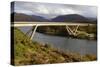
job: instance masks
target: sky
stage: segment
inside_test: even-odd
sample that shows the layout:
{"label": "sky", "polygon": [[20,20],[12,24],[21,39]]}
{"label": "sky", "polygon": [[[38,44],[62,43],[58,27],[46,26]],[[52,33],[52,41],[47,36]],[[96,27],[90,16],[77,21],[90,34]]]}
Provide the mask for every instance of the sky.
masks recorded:
{"label": "sky", "polygon": [[[97,16],[97,7],[96,6],[92,6],[80,5],[75,5],[65,4],[61,4],[47,3],[32,2],[24,2],[20,1],[19,3],[19,1],[15,1],[14,8],[14,12],[21,13],[23,13],[31,15],[36,15],[44,17],[48,19],[51,19],[56,17],[60,15],[76,14],[79,14],[86,17],[96,18]],[[12,11],[13,13],[13,10]]]}

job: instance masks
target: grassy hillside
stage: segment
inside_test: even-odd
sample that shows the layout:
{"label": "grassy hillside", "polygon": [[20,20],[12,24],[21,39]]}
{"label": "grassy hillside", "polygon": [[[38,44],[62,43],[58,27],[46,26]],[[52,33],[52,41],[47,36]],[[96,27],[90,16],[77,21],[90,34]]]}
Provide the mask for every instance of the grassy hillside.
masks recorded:
{"label": "grassy hillside", "polygon": [[91,61],[96,60],[96,56],[92,55],[88,55],[82,56],[80,54],[67,52],[65,53],[56,49],[51,46],[47,44],[43,45],[39,43],[31,41],[25,34],[18,29],[16,28],[14,28],[14,44],[11,45],[14,45],[14,58],[15,56],[14,60],[15,64],[13,65],[24,65],[35,64],[39,64],[54,63],[59,63],[68,62],[72,62],[87,61]]}

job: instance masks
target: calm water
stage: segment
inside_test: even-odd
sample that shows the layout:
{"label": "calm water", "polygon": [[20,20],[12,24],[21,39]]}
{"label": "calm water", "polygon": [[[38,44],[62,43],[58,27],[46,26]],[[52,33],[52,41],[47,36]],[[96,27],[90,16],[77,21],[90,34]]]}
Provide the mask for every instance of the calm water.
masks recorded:
{"label": "calm water", "polygon": [[[36,41],[44,44],[45,43],[49,44],[56,48],[58,48],[65,51],[70,50],[68,51],[76,52],[82,54],[95,54],[96,56],[97,52],[97,42],[95,41],[86,40],[80,39],[74,39],[65,37],[57,36],[53,36],[40,33],[36,32],[33,38],[33,40],[35,40]],[[29,28],[19,28],[24,32],[25,32],[29,30]]]}

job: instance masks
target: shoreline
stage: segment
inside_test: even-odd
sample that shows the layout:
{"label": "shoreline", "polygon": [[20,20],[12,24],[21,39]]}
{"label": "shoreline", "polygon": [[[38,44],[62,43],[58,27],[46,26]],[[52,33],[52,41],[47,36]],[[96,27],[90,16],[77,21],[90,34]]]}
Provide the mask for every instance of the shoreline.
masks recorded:
{"label": "shoreline", "polygon": [[25,65],[40,64],[47,64],[62,63],[77,62],[93,61],[96,61],[97,60],[97,56],[88,54],[86,55],[81,55],[78,53],[73,53],[68,51],[67,53],[67,51],[65,52],[58,50],[60,49],[55,48],[48,44],[44,44],[44,45],[35,41],[30,40],[28,36],[27,36],[22,32],[18,29],[16,28],[14,28],[14,39],[15,37],[14,42],[15,43],[11,45],[14,45],[14,53],[12,55],[16,58],[12,59],[14,58],[10,58],[15,62],[13,64],[18,66],[19,65]]}
{"label": "shoreline", "polygon": [[52,36],[65,37],[70,38],[79,39],[90,40],[97,41],[97,38],[96,37],[90,38],[92,37],[87,37],[85,36],[84,38],[71,35],[64,35],[54,34],[42,32],[40,32],[36,31],[39,33],[47,35]]}

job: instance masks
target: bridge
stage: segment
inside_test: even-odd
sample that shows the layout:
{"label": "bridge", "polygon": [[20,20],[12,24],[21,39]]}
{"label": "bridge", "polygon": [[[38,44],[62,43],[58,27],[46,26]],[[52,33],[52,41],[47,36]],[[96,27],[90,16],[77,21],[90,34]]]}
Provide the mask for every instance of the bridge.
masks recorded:
{"label": "bridge", "polygon": [[[11,25],[11,27],[23,27],[32,26],[33,27],[34,26],[35,27],[33,31],[32,29],[32,35],[31,33],[30,39],[32,40],[36,31],[39,26],[66,26],[66,29],[70,35],[72,35],[76,36],[77,35],[77,31],[80,26],[90,26],[95,25],[97,24],[85,23],[80,23],[66,22],[13,22]],[[75,28],[73,29],[70,28],[70,26],[75,26]]]}

